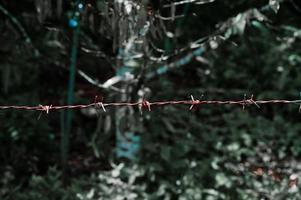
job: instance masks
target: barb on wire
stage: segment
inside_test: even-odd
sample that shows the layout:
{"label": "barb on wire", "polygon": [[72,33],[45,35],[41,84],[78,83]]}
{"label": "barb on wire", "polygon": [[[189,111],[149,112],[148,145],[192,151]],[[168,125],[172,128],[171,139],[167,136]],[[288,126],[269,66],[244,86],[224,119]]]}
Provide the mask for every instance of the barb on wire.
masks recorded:
{"label": "barb on wire", "polygon": [[52,107],[52,105],[48,106],[49,105],[43,106],[44,105],[39,105],[41,111],[45,111],[47,115],[48,113],[49,115],[49,111]]}
{"label": "barb on wire", "polygon": [[100,101],[98,101],[98,96],[95,96],[95,100],[94,103],[96,108],[102,108],[102,109],[105,113],[106,111],[104,104],[102,103],[103,99],[102,97]]}
{"label": "barb on wire", "polygon": [[39,120],[41,116],[43,111],[47,113],[45,114],[49,114],[49,111],[52,107],[52,105],[48,106],[49,105],[44,106],[40,104],[39,107],[38,111],[39,110],[41,110],[41,112],[38,117],[38,121]]}
{"label": "barb on wire", "polygon": [[151,109],[151,105],[150,102],[144,99],[143,99],[141,103],[141,112],[143,109],[147,109],[150,113]]}
{"label": "barb on wire", "polygon": [[195,108],[195,105],[198,105],[200,101],[199,100],[195,100],[192,94],[191,97],[191,105],[189,109],[190,110],[191,110]]}
{"label": "barb on wire", "polygon": [[250,99],[248,100],[252,103],[250,104],[255,104],[253,105],[257,106],[258,109],[260,109],[260,106],[255,102],[257,101],[254,101],[253,97],[254,99],[254,95],[252,94]]}
{"label": "barb on wire", "polygon": [[44,105],[34,106],[20,106],[16,105],[6,106],[0,106],[0,110],[6,110],[10,109],[17,110],[22,110],[43,111],[49,114],[50,110],[54,111],[68,109],[81,109],[93,107],[101,107],[104,112],[106,112],[106,107],[131,107],[138,106],[142,110],[146,110],[151,111],[151,107],[158,106],[156,107],[171,105],[169,106],[182,105],[190,105],[189,111],[196,107],[195,106],[208,104],[209,105],[238,105],[244,107],[250,105],[254,105],[259,109],[261,104],[285,104],[283,105],[292,104],[301,105],[301,101],[301,99],[299,100],[272,99],[270,100],[255,100],[253,95],[247,100],[246,97],[242,100],[195,100],[191,94],[191,100],[180,100],[158,101],[150,102],[144,99],[142,101],[134,102],[115,102],[105,103],[102,101],[96,101],[92,103],[88,104],[68,105],[60,105],[54,106],[55,105],[50,105],[42,106]]}
{"label": "barb on wire", "polygon": [[243,110],[245,110],[245,105],[247,104],[246,95],[245,93],[244,96],[243,104],[242,107],[243,105]]}

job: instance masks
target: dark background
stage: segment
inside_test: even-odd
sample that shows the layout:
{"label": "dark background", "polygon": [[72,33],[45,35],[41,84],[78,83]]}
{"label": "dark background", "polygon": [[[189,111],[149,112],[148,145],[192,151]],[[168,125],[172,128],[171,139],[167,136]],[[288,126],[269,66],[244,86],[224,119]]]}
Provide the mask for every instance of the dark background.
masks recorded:
{"label": "dark background", "polygon": [[[81,110],[74,110],[69,142],[68,161],[63,167],[61,163],[62,142],[61,133],[65,122],[61,118],[62,112],[51,111],[48,115],[39,111],[0,110],[0,199],[182,199],[300,199],[299,184],[296,178],[301,174],[301,150],[299,105],[276,105],[248,106],[243,110],[241,106],[225,105],[202,105],[189,112],[189,106],[171,106],[152,108],[152,112],[145,112],[141,115],[136,107],[129,119],[135,121],[133,128],[141,138],[139,153],[134,161],[115,156],[116,139],[114,126],[118,109],[108,107],[106,113],[99,111],[95,114],[88,114]],[[190,99],[191,94],[197,99],[241,100],[252,95],[257,99],[283,99],[300,100],[301,85],[300,28],[301,6],[298,0],[280,2],[279,11],[276,6],[278,1],[217,0],[199,5],[193,3],[177,6],[176,15],[186,14],[185,18],[163,21],[164,27],[176,37],[167,39],[157,15],[168,17],[172,14],[165,6],[174,1],[156,1],[145,3],[146,16],[151,22],[150,30],[157,31],[157,35],[149,32],[145,35],[143,58],[132,71],[133,77],[141,82],[131,84],[138,89],[128,94],[130,102],[138,99],[137,90],[142,88],[149,92],[146,96],[149,101]],[[76,29],[68,25],[76,12],[80,13],[81,23],[77,59],[77,67],[99,83],[103,83],[115,75],[120,68],[117,49],[114,45],[117,36],[106,19],[104,5],[108,5],[112,13],[116,12],[113,1],[83,1],[84,9],[78,12],[76,2],[55,0],[35,1],[31,0],[15,1],[1,0],[0,9],[0,105],[55,105],[66,104],[73,33]],[[77,70],[74,92],[74,104],[87,104],[94,101],[95,96],[103,96],[105,102],[119,101],[119,93],[111,89],[98,87],[89,83]],[[144,76],[164,64],[176,62],[193,50],[188,45],[202,37],[205,53],[192,59],[189,63],[181,67],[171,69],[166,73],[149,79]],[[157,57],[170,56],[166,61],[154,62],[149,59],[150,55]],[[162,49],[164,53],[152,49],[152,45]],[[121,89],[122,82],[115,85]],[[141,63],[148,63],[143,68]]]}

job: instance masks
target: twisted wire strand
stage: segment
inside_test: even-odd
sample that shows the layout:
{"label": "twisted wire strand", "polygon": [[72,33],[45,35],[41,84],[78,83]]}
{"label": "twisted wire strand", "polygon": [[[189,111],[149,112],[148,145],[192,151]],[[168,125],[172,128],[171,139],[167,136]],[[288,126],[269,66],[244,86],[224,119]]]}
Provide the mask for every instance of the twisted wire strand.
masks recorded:
{"label": "twisted wire strand", "polygon": [[54,111],[68,109],[80,109],[89,108],[93,107],[102,109],[105,113],[107,107],[125,107],[123,106],[132,107],[137,106],[141,108],[146,110],[151,111],[151,107],[167,106],[180,105],[190,105],[190,110],[196,106],[203,105],[238,105],[243,107],[250,105],[254,105],[259,108],[263,104],[285,104],[283,105],[291,104],[300,105],[299,110],[301,109],[301,100],[288,100],[282,99],[260,100],[254,100],[252,95],[249,99],[237,100],[194,100],[193,96],[191,96],[191,100],[178,100],[156,101],[150,102],[146,100],[135,102],[107,102],[109,103],[101,102],[96,102],[88,104],[64,105],[46,105],[30,106],[8,105],[4,105],[0,106],[0,110],[6,110],[10,109],[17,110],[22,110],[43,111],[47,113],[47,115],[50,111]]}

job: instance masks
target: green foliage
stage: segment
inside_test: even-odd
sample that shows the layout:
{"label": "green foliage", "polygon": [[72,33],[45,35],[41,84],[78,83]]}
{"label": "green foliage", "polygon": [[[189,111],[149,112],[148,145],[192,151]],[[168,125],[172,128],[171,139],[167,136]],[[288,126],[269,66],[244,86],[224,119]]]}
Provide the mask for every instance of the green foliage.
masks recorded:
{"label": "green foliage", "polygon": [[77,194],[83,191],[82,190],[86,184],[86,181],[82,180],[77,180],[71,183],[68,187],[64,187],[62,181],[61,172],[54,168],[49,167],[48,173],[42,176],[33,174],[29,179],[27,184],[21,185],[20,182],[16,188],[16,186],[12,187],[15,180],[16,182],[16,177],[10,177],[12,176],[7,170],[5,177],[6,183],[1,191],[1,199],[18,199],[22,200],[41,199],[49,200],[54,199],[76,199]]}
{"label": "green foliage", "polygon": [[[52,167],[59,165],[60,122],[59,113],[42,114],[38,120],[40,113],[7,110],[0,112],[0,199],[8,200],[51,199],[178,199],[182,200],[199,199],[300,199],[299,182],[293,183],[291,175],[300,176],[301,141],[299,137],[301,131],[299,105],[265,105],[259,108],[252,106],[246,107],[201,105],[191,112],[187,106],[180,105],[174,107],[152,108],[152,112],[135,113],[135,131],[141,135],[141,148],[139,161],[132,162],[119,160],[114,157],[115,138],[115,113],[108,109],[107,113],[80,110],[74,112],[73,126],[70,133],[70,156],[67,173],[70,182],[64,183],[61,169]],[[145,74],[166,62],[149,62],[145,71],[140,66],[141,60],[125,60],[135,65],[133,73],[142,79],[134,82],[147,87],[146,100],[189,99],[192,93],[196,99],[243,99],[246,92],[247,98],[254,94],[255,99],[298,99],[301,82],[300,31],[299,14],[290,3],[269,2],[276,13],[263,11],[258,8],[268,2],[234,1],[227,0],[191,6],[184,21],[156,21],[140,30],[142,35],[150,31],[144,38],[145,58],[171,56],[168,61],[174,61],[184,55],[179,49],[185,47],[185,53],[191,50],[186,48],[194,41],[207,41],[205,37],[218,30],[219,37],[209,38],[205,45],[206,52],[185,66],[149,80],[142,80]],[[72,6],[67,3],[50,8],[51,1],[27,1],[22,2],[4,1],[0,5],[10,10],[9,14],[0,9],[0,55],[1,94],[0,105],[15,104],[20,105],[59,104],[64,103],[68,76],[69,52],[71,45],[71,30],[67,25]],[[83,28],[80,34],[79,55],[77,68],[86,74],[77,72],[74,103],[91,103],[96,95],[102,94],[106,101],[114,101],[120,93],[115,91],[98,85],[114,75],[120,59],[116,54],[116,48],[122,46],[121,38],[126,38],[128,31],[125,20],[119,30],[116,26],[119,14],[104,1],[100,0],[95,3],[87,1],[92,6],[83,12]],[[173,48],[162,54],[157,50],[164,47],[165,41],[173,44]],[[141,10],[136,17],[144,17],[140,22],[152,16]],[[170,12],[159,8],[154,12],[164,16]],[[131,95],[133,100],[138,98],[135,86]],[[165,40],[164,31],[169,31],[169,39]],[[41,54],[34,54],[36,47]],[[153,49],[152,45],[157,45],[157,49]],[[183,26],[175,28],[178,23]]]}

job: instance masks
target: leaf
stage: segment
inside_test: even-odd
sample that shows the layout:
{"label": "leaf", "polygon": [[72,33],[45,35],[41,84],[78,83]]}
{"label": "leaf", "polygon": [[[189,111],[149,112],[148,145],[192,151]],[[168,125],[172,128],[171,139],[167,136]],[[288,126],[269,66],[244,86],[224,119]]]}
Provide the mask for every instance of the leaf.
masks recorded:
{"label": "leaf", "polygon": [[296,174],[292,174],[289,178],[288,186],[291,188],[295,186],[297,186],[298,182],[298,176]]}
{"label": "leaf", "polygon": [[236,27],[238,31],[239,34],[243,34],[247,23],[247,15],[241,14],[239,14],[239,16],[238,14],[234,20],[235,20]]}
{"label": "leaf", "polygon": [[253,9],[250,13],[252,14],[252,18],[253,18],[261,22],[268,21],[269,21],[267,17],[261,13],[258,9]]}
{"label": "leaf", "polygon": [[178,160],[174,160],[172,163],[172,167],[175,169],[185,168],[187,165],[187,164],[185,160],[186,159],[182,159]]}
{"label": "leaf", "polygon": [[164,160],[169,161],[171,156],[171,147],[165,146],[161,149],[161,156]]}
{"label": "leaf", "polygon": [[278,12],[280,8],[280,4],[279,0],[269,0],[269,4],[272,9],[275,13],[279,13]]}
{"label": "leaf", "polygon": [[253,21],[251,22],[252,26],[253,26],[257,28],[263,33],[266,35],[270,34],[269,33],[269,29],[267,29],[267,27],[263,25],[260,21]]}
{"label": "leaf", "polygon": [[254,167],[254,169],[252,169],[252,173],[258,176],[263,176],[264,172],[264,169],[261,167]]}

